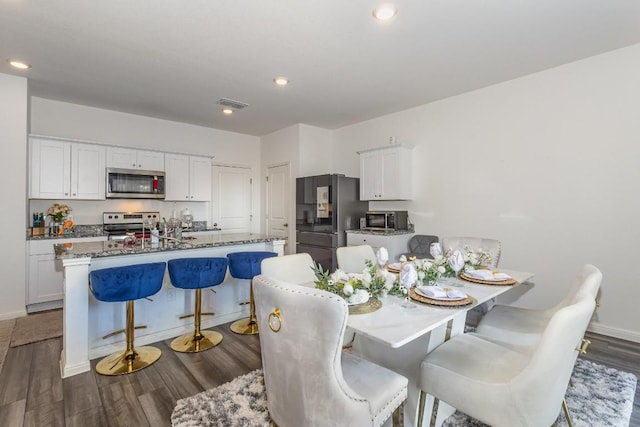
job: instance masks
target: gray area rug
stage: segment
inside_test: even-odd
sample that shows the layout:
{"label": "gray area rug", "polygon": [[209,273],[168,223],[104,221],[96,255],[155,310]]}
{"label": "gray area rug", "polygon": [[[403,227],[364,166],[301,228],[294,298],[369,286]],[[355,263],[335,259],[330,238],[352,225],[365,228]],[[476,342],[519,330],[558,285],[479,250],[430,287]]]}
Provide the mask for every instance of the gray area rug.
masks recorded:
{"label": "gray area rug", "polygon": [[32,314],[15,319],[15,326],[12,333],[10,347],[15,347],[62,336],[63,322],[63,310],[59,309]]}
{"label": "gray area rug", "polygon": [[[236,427],[270,426],[270,419],[266,406],[266,394],[261,370],[255,370],[230,382],[187,398],[179,400],[171,416],[172,426],[177,427],[215,426]],[[637,380],[634,375],[603,366],[595,363],[578,359],[572,377],[574,385],[568,389],[566,398],[572,414],[575,426],[628,427],[630,419]],[[459,412],[445,420],[444,427],[485,427],[485,425]],[[562,412],[557,421],[560,426],[567,426],[566,421]]]}

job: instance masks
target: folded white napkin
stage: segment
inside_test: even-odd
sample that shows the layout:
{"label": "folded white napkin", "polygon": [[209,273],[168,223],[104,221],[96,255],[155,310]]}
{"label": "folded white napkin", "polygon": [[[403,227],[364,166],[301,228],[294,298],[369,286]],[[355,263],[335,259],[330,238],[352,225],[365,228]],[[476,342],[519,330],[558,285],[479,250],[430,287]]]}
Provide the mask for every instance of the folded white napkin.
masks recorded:
{"label": "folded white napkin", "polygon": [[461,252],[457,249],[455,250],[454,250],[449,260],[449,264],[452,269],[457,272],[461,270],[464,266],[465,262],[464,257]]}
{"label": "folded white napkin", "polygon": [[421,286],[417,288],[418,292],[424,296],[431,298],[438,299],[462,299],[468,297],[465,293],[459,290],[455,289],[445,288],[437,286]]}
{"label": "folded white napkin", "polygon": [[402,268],[399,275],[400,279],[400,283],[407,288],[413,285],[417,281],[418,277],[417,272],[413,264],[407,262]]}
{"label": "folded white napkin", "polygon": [[383,266],[388,262],[389,258],[388,250],[386,248],[382,247],[380,248],[379,248],[376,254],[377,261],[380,266]]}
{"label": "folded white napkin", "polygon": [[394,270],[398,270],[399,271],[402,267],[403,264],[400,262],[395,262],[397,263],[392,263],[388,264],[388,268],[390,268]]}
{"label": "folded white napkin", "polygon": [[508,274],[499,272],[495,272],[491,270],[481,269],[477,270],[471,270],[464,273],[473,278],[482,280],[497,281],[507,280],[512,278]]}
{"label": "folded white napkin", "polygon": [[438,257],[439,256],[443,255],[442,247],[440,243],[439,242],[435,242],[430,244],[430,253],[434,259]]}

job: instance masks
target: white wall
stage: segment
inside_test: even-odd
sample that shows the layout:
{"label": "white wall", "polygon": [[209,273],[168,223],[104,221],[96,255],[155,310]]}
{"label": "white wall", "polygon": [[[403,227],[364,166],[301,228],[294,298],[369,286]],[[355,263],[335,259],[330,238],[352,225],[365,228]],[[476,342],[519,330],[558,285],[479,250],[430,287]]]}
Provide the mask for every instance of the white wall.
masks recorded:
{"label": "white wall", "polygon": [[27,163],[26,138],[28,130],[28,90],[27,79],[4,74],[0,74],[0,133],[0,180],[3,184],[0,188],[0,197],[2,201],[2,209],[0,209],[0,222],[3,226],[3,242],[0,246],[0,257],[2,268],[2,282],[0,296],[0,320],[26,315],[25,306],[26,292],[25,288],[26,276],[26,248],[25,231],[27,226],[25,217],[22,213],[26,207]]}
{"label": "white wall", "polygon": [[640,342],[640,316],[636,307],[640,297],[640,279],[635,272],[638,238],[640,231],[640,144],[638,139],[640,134],[640,44],[629,47],[476,91],[339,129],[334,132],[334,171],[349,174],[358,174],[357,150],[386,145],[390,136],[396,136],[398,143],[415,144],[413,166],[414,200],[405,202],[371,202],[371,208],[400,208],[408,210],[417,232],[425,234],[485,236],[501,239],[503,246],[502,267],[536,272],[535,287],[516,302],[531,307],[545,307],[560,299],[583,263],[593,263],[603,271],[601,303],[591,327],[594,331]]}
{"label": "white wall", "polygon": [[[125,113],[33,97],[31,101],[31,133],[35,134],[59,137],[131,147],[214,157],[212,162],[216,164],[238,165],[251,167],[255,180],[260,172],[260,142],[258,137]],[[173,210],[179,211],[188,207],[193,213],[195,220],[210,220],[211,205],[207,202],[172,202],[124,200],[108,200],[106,201],[65,201],[72,206],[74,221],[80,224],[98,224],[102,222],[102,212],[107,211],[142,210],[159,210],[163,216],[170,217]],[[260,192],[257,185],[253,196],[254,216],[253,231],[259,233],[261,221]],[[29,212],[44,211],[56,201],[31,201]]]}
{"label": "white wall", "polygon": [[332,131],[308,125],[299,124],[299,168],[297,177],[310,176],[331,173],[332,163]]}
{"label": "white wall", "polygon": [[[264,196],[261,208],[261,212],[266,212],[266,203],[267,193],[265,177],[267,176],[267,168],[284,164],[288,164],[290,168],[290,183],[289,188],[290,202],[288,224],[295,224],[295,177],[299,176],[299,145],[300,125],[294,125],[261,137],[262,155],[262,159],[261,192]],[[289,234],[287,242],[285,246],[285,253],[295,253],[295,227],[289,227]],[[263,222],[262,231],[267,233],[266,218]]]}

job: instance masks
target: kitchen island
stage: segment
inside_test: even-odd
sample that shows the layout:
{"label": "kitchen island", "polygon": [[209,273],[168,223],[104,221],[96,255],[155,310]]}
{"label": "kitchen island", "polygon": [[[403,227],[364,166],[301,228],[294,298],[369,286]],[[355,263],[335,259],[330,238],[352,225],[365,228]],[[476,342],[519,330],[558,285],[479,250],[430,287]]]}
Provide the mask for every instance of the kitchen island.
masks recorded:
{"label": "kitchen island", "polygon": [[[281,237],[273,237],[255,234],[226,234],[213,233],[186,238],[179,241],[163,239],[153,248],[147,240],[128,248],[118,241],[85,242],[54,245],[57,259],[61,260],[64,268],[64,304],[63,339],[60,367],[63,378],[90,370],[90,360],[118,351],[126,347],[124,334],[109,335],[113,332],[125,329],[125,303],[102,303],[93,297],[88,286],[88,276],[90,271],[104,268],[164,261],[177,258],[198,257],[223,257],[232,252],[249,251],[271,251],[283,256],[285,240]],[[136,329],[135,344],[140,346],[174,337],[193,331],[193,319],[179,317],[193,312],[195,293],[172,287],[167,272],[162,289],[149,300],[141,299],[135,302],[135,314],[136,326],[147,325],[145,329]],[[202,292],[203,312],[214,312],[215,316],[204,316],[202,322],[203,329],[242,318],[248,316],[248,305],[242,304],[249,299],[248,281],[236,279],[227,274],[224,283],[214,288],[215,292]]]}

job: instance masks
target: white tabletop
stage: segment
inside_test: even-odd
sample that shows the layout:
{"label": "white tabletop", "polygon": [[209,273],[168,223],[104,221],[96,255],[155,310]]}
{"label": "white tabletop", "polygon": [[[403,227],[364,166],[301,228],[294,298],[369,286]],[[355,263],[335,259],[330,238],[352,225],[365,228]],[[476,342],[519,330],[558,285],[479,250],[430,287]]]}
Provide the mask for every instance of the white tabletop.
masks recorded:
{"label": "white tabletop", "polygon": [[[357,333],[394,348],[398,348],[446,323],[453,318],[456,313],[468,310],[507,291],[517,285],[503,286],[477,284],[458,279],[457,283],[463,286],[455,288],[466,293],[475,299],[478,303],[460,308],[441,308],[420,303],[415,303],[416,307],[409,309],[402,307],[403,298],[389,296],[382,299],[382,307],[375,312],[364,314],[350,315],[348,319],[348,326]],[[525,282],[533,277],[532,273],[500,269],[500,271],[508,274],[520,283]]]}

